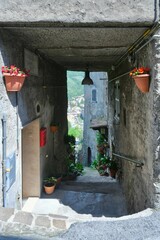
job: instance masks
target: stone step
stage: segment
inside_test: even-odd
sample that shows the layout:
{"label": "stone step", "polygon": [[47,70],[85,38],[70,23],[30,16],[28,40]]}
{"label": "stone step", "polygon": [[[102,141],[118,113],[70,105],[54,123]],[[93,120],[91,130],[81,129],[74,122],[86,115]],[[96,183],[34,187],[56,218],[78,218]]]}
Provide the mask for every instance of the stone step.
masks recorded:
{"label": "stone step", "polygon": [[100,182],[102,183],[96,182],[89,182],[65,181],[67,182],[62,182],[59,188],[60,189],[71,191],[82,192],[88,192],[107,193],[118,193],[122,191],[121,187],[119,183],[114,181],[112,182]]}

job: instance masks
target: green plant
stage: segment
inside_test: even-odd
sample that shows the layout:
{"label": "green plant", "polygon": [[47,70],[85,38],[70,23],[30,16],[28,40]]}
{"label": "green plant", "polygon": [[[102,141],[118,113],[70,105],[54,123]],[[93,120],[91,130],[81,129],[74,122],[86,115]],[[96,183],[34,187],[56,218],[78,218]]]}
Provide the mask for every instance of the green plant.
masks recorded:
{"label": "green plant", "polygon": [[48,187],[51,186],[55,185],[57,181],[58,180],[54,177],[47,177],[49,178],[45,178],[43,181],[46,187],[47,185]]}
{"label": "green plant", "polygon": [[76,138],[82,139],[83,132],[81,128],[77,126],[73,127],[72,126],[69,130],[69,135],[72,135]]}
{"label": "green plant", "polygon": [[118,165],[116,161],[112,160],[110,160],[109,164],[108,162],[108,166],[110,169],[117,170],[118,170]]}
{"label": "green plant", "polygon": [[66,144],[70,144],[75,145],[75,137],[72,135],[65,135],[64,137],[64,141]]}
{"label": "green plant", "polygon": [[98,160],[97,159],[93,161],[91,165],[91,166],[93,169],[97,169],[98,164]]}
{"label": "green plant", "polygon": [[82,173],[84,169],[82,164],[78,162],[79,163],[75,163],[70,160],[68,162],[68,168],[67,175],[72,175],[73,174],[77,176],[82,174]]}

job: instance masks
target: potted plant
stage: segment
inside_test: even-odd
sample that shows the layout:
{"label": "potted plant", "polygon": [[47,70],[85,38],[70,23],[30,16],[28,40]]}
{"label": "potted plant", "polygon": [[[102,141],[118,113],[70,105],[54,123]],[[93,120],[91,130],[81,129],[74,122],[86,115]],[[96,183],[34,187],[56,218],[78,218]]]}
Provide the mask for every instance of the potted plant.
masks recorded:
{"label": "potted plant", "polygon": [[82,164],[78,162],[76,163],[75,163],[71,160],[67,160],[68,162],[67,173],[65,175],[64,174],[62,179],[63,181],[66,180],[75,180],[77,176],[82,175],[84,169]]}
{"label": "potted plant", "polygon": [[118,165],[116,161],[112,160],[111,159],[109,163],[108,164],[108,165],[110,172],[110,176],[113,178],[115,178],[116,174],[118,170]]}
{"label": "potted plant", "polygon": [[20,91],[20,90],[22,87],[24,83],[25,78],[29,76],[29,70],[27,71],[28,70],[23,70],[23,71],[19,69],[19,68],[14,65],[9,66],[11,67],[6,66],[2,66],[2,73],[5,78],[5,82],[7,91]]}
{"label": "potted plant", "polygon": [[149,73],[150,69],[146,67],[142,67],[138,68],[134,68],[130,73],[130,76],[134,79],[136,84],[140,91],[144,93],[149,92]]}
{"label": "potted plant", "polygon": [[51,124],[50,127],[51,132],[55,133],[56,132],[58,131],[58,126],[53,124]]}
{"label": "potted plant", "polygon": [[56,185],[57,179],[54,177],[47,177],[49,178],[45,178],[44,181],[44,187],[46,194],[52,194],[54,192]]}

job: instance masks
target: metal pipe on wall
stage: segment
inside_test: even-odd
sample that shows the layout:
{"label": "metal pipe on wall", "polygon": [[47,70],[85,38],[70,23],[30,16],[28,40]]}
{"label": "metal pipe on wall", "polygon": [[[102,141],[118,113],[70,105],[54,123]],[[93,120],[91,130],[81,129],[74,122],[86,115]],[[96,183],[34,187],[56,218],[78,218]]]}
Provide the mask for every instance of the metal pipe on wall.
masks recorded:
{"label": "metal pipe on wall", "polygon": [[16,118],[17,132],[17,155],[19,151],[19,124],[18,111],[18,92],[16,92]]}
{"label": "metal pipe on wall", "polygon": [[2,179],[3,185],[2,183],[3,199],[3,207],[5,207],[6,193],[6,169],[5,165],[6,161],[6,149],[7,145],[6,141],[7,137],[6,132],[6,115],[3,115],[2,122],[2,145],[3,143],[2,147],[3,145],[2,149],[3,147],[2,152]]}
{"label": "metal pipe on wall", "polygon": [[142,167],[144,164],[142,161],[136,160],[122,155],[114,153],[111,154],[122,159],[132,162],[136,164],[136,167]]}

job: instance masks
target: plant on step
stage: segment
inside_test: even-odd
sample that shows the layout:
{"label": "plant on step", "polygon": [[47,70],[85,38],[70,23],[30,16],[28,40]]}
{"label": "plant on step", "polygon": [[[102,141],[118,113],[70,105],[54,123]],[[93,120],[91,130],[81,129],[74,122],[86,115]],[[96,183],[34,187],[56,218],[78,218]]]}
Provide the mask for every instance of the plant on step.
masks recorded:
{"label": "plant on step", "polygon": [[83,170],[83,165],[82,164],[78,162],[79,163],[74,163],[70,161],[68,165],[68,174],[70,175],[71,174],[75,174],[76,176],[81,175],[84,169]]}
{"label": "plant on step", "polygon": [[97,169],[98,165],[98,163],[99,163],[97,159],[93,161],[91,165],[91,168],[96,169]]}
{"label": "plant on step", "polygon": [[57,180],[55,177],[47,177],[49,178],[45,178],[43,181],[46,186],[51,186],[56,184]]}
{"label": "plant on step", "polygon": [[111,177],[115,178],[116,174],[118,170],[118,165],[116,161],[112,159],[112,161],[111,159],[108,165],[110,172]]}
{"label": "plant on step", "polygon": [[96,167],[98,171],[100,174],[101,176],[103,171],[103,175],[108,175],[108,172],[107,171],[110,160],[108,157],[102,157],[98,162],[98,163],[97,167]]}
{"label": "plant on step", "polygon": [[46,194],[52,194],[54,192],[57,180],[55,177],[47,177],[49,178],[45,178],[43,181],[44,183],[44,187]]}

